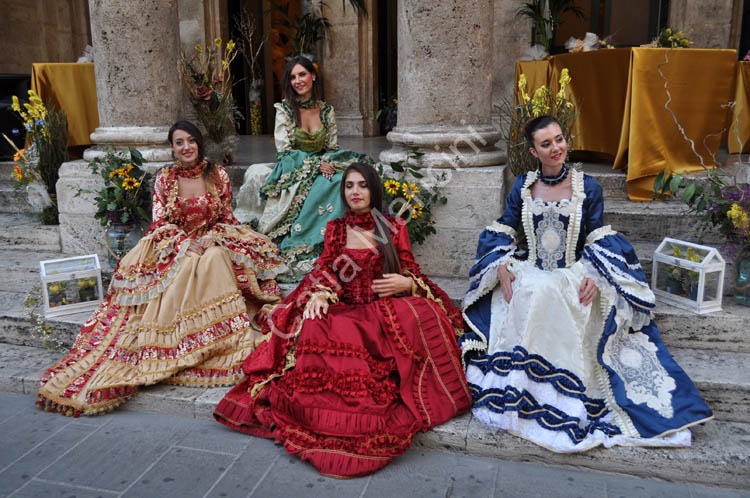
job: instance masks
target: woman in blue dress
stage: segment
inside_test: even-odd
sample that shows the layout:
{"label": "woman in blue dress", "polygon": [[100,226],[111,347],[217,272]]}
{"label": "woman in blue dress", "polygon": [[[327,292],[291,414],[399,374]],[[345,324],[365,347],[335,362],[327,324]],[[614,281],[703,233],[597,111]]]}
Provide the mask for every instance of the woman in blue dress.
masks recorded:
{"label": "woman in blue dress", "polygon": [[[599,445],[688,446],[691,442],[689,426],[712,419],[712,414],[688,376],[666,350],[650,311],[654,305],[654,296],[630,242],[603,223],[603,191],[595,179],[566,166],[567,144],[558,122],[548,115],[530,120],[525,130],[531,153],[539,159],[539,169],[519,176],[508,195],[504,214],[480,235],[475,263],[470,272],[470,286],[461,308],[470,330],[459,340],[473,398],[474,417],[557,452],[583,451]],[[517,247],[521,230],[529,243],[525,254]]]}
{"label": "woman in blue dress", "polygon": [[292,58],[287,64],[282,78],[283,102],[275,104],[276,114],[274,137],[277,150],[276,165],[259,192],[266,200],[266,205],[258,227],[259,231],[268,235],[277,243],[290,272],[279,277],[279,281],[299,281],[311,270],[323,247],[323,236],[327,222],[343,216],[344,212],[338,198],[342,172],[353,162],[373,163],[369,157],[349,150],[340,149],[337,143],[337,128],[333,107],[320,100],[321,81],[316,69],[309,59],[299,56]]}

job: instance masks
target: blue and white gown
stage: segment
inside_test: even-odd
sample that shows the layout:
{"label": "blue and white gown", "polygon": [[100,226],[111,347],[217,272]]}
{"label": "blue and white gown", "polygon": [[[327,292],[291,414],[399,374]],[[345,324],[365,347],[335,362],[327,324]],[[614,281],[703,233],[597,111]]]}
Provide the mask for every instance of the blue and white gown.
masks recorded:
{"label": "blue and white gown", "polygon": [[[470,329],[459,341],[473,398],[473,414],[480,420],[558,452],[584,451],[599,445],[689,446],[692,440],[689,426],[712,419],[712,414],[692,382],[667,351],[650,313],[655,301],[633,247],[624,237],[603,224],[602,189],[595,179],[571,169],[572,198],[550,203],[532,198],[530,188],[536,179],[535,171],[518,177],[507,199],[504,215],[480,234],[476,261],[470,272],[470,287],[464,298],[462,310]],[[505,262],[515,277],[511,302],[507,304],[498,284],[497,267]],[[600,294],[588,307],[579,302],[579,290],[585,277],[594,279]],[[525,231],[529,249],[524,260],[517,249],[516,232],[520,226]]]}

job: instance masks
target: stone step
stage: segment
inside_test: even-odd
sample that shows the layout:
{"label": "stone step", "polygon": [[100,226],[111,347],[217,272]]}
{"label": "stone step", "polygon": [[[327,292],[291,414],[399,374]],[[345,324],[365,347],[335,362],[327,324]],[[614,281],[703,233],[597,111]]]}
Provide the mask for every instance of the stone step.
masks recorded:
{"label": "stone step", "polygon": [[[686,349],[682,343],[678,348],[672,333],[674,329],[662,330],[662,336],[674,357],[690,376],[715,412],[716,416],[724,420],[744,421],[750,405],[750,351],[750,340],[746,337],[738,351],[730,351],[709,348],[716,344],[706,339],[701,343],[698,339],[690,346],[697,348],[709,346],[708,349]],[[33,347],[44,347],[43,339],[37,334],[22,307],[23,293],[0,292],[0,304],[4,311],[0,315],[0,343]],[[81,326],[89,317],[91,313],[78,313],[46,320],[59,342],[67,349],[71,346]],[[732,334],[728,330],[725,335]]]}
{"label": "stone step", "polygon": [[38,251],[7,249],[0,249],[0,274],[2,277],[0,280],[0,291],[25,291],[40,283],[40,261],[64,258],[70,256],[61,252],[49,251]]}
{"label": "stone step", "polygon": [[[527,441],[481,423],[468,413],[417,436],[413,446],[523,462],[535,462],[581,469],[614,472],[637,476],[741,489],[750,487],[750,475],[746,471],[750,464],[750,424],[721,420],[713,420],[693,428],[693,447],[668,449],[633,447],[596,448],[584,453],[572,454],[554,453]],[[120,409],[201,419],[213,423],[213,409],[229,388],[195,388],[158,384],[140,390],[139,394],[123,405]],[[60,353],[29,347],[0,344],[0,391],[29,395],[29,403],[33,402],[39,386],[38,380],[42,373],[60,357]]]}
{"label": "stone step", "polygon": [[59,226],[53,225],[41,225],[37,217],[29,214],[22,214],[0,213],[0,250],[9,249],[39,251],[62,252]]}
{"label": "stone step", "polygon": [[[669,348],[677,347],[704,350],[750,353],[750,307],[739,305],[730,297],[725,297],[722,304],[723,311],[701,315],[657,301],[653,316],[659,328],[662,339]],[[436,277],[432,280],[445,291],[456,305],[460,307],[461,301],[468,286],[468,280],[450,278]]]}
{"label": "stone step", "polygon": [[723,240],[721,234],[714,230],[708,230],[702,233],[698,231],[699,216],[686,214],[686,207],[683,203],[675,201],[659,202],[634,202],[624,199],[611,199],[604,202],[604,223],[612,226],[612,228],[625,236],[630,242],[660,242],[666,237],[689,241],[700,241],[705,244],[721,244]]}

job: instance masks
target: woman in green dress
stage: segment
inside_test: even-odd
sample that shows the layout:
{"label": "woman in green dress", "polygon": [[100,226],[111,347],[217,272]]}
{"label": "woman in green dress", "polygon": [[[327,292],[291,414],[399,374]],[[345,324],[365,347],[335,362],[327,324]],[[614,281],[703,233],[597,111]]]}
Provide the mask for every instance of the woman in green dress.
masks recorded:
{"label": "woman in green dress", "polygon": [[282,78],[283,102],[275,104],[276,114],[274,137],[277,150],[275,167],[260,190],[260,195],[266,199],[266,205],[258,227],[261,232],[270,236],[278,245],[290,272],[279,277],[280,281],[297,282],[310,272],[323,247],[326,222],[343,216],[344,211],[338,200],[342,173],[352,162],[373,162],[368,156],[340,148],[337,144],[337,129],[333,107],[321,100],[321,80],[315,67],[309,59],[300,56],[292,58],[287,64]]}

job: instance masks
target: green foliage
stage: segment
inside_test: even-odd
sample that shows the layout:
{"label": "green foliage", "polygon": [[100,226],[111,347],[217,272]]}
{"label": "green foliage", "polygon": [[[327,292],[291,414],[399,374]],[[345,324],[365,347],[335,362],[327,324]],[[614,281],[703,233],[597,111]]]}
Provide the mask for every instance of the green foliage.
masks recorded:
{"label": "green foliage", "polygon": [[432,210],[435,205],[447,203],[447,198],[441,194],[440,187],[447,179],[448,171],[439,171],[436,175],[434,169],[425,170],[417,164],[424,155],[417,146],[409,146],[407,150],[407,159],[393,162],[388,165],[395,175],[386,174],[382,164],[377,164],[378,172],[383,182],[385,191],[384,199],[389,209],[394,215],[405,219],[411,242],[420,245],[431,235],[436,233],[434,216]]}
{"label": "green foliage", "polygon": [[545,13],[545,0],[532,0],[532,1],[524,3],[516,10],[516,16],[528,18],[533,22],[536,38],[535,42],[541,43],[549,54],[552,48],[552,44],[555,38],[558,26],[564,24],[563,18],[564,14],[570,12],[580,19],[585,20],[584,11],[575,4],[575,0],[548,0],[549,11]]}
{"label": "green foliage", "polygon": [[[143,157],[137,149],[130,147],[127,152],[116,152],[109,146],[104,157],[98,157],[89,162],[89,166],[94,174],[101,176],[104,181],[104,185],[99,191],[94,199],[97,205],[96,218],[103,227],[110,223],[134,223],[150,220],[149,210],[150,196],[145,186],[150,180],[151,175],[142,169]],[[84,189],[79,189],[75,197],[91,192]]]}

